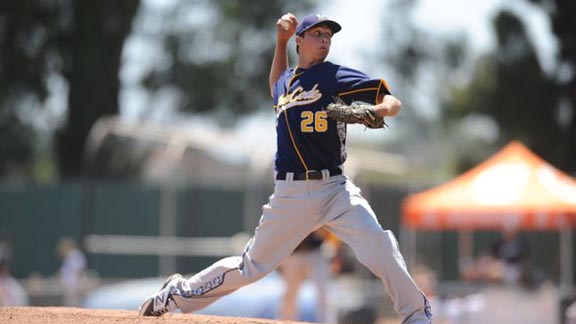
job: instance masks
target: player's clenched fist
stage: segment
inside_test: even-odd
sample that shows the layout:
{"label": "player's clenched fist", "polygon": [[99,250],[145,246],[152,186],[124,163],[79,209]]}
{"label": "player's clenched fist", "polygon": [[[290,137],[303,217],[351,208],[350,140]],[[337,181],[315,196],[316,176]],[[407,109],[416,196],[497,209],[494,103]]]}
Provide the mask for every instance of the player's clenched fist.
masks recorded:
{"label": "player's clenched fist", "polygon": [[291,13],[287,13],[277,20],[276,24],[277,30],[277,36],[279,41],[288,41],[292,35],[294,35],[296,28],[299,24],[298,20],[295,15]]}

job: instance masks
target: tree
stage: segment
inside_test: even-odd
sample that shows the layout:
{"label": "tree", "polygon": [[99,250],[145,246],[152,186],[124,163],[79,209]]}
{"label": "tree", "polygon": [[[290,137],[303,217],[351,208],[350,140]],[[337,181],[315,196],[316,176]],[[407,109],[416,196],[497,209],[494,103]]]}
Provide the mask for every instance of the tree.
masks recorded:
{"label": "tree", "polygon": [[[62,76],[67,85],[68,97],[64,124],[56,133],[54,143],[61,178],[73,178],[82,174],[85,142],[91,128],[100,117],[119,113],[118,95],[120,90],[119,74],[124,43],[131,31],[132,22],[140,5],[140,0],[69,0],[53,1],[31,0],[27,1],[7,0],[0,4],[0,21],[4,24],[0,31],[0,130],[5,140],[9,134],[16,145],[1,145],[0,172],[8,170],[8,165],[21,166],[33,161],[34,140],[28,135],[35,132],[29,124],[35,110],[40,108],[49,94],[48,85],[50,78],[55,75]],[[156,66],[143,82],[153,91],[169,88],[176,89],[180,99],[179,107],[182,111],[197,113],[208,112],[219,117],[225,123],[231,124],[236,117],[263,106],[269,100],[266,88],[268,67],[273,51],[273,28],[275,20],[288,7],[296,11],[310,8],[309,1],[303,0],[290,3],[279,1],[253,2],[220,0],[212,2],[180,1],[174,7],[174,11],[164,21],[172,28],[161,35],[169,58],[167,65]],[[184,24],[171,24],[184,12],[191,14],[202,12],[214,18],[190,29]],[[23,119],[20,107],[25,104],[34,107],[28,117]],[[194,20],[202,16],[196,14]]]}
{"label": "tree", "polygon": [[25,173],[30,171],[35,149],[35,132],[31,124],[26,118],[27,108],[34,106],[46,99],[48,92],[45,78],[52,68],[51,62],[55,39],[54,35],[57,31],[56,17],[53,13],[58,10],[53,5],[45,3],[37,3],[29,1],[8,0],[0,2],[0,136],[1,140],[0,149],[0,176]]}
{"label": "tree", "polygon": [[463,73],[462,69],[468,62],[468,48],[465,35],[457,34],[446,36],[435,35],[415,23],[413,11],[418,4],[417,0],[399,0],[390,2],[384,10],[385,16],[382,21],[384,33],[374,47],[377,57],[375,68],[386,68],[379,74],[384,76],[390,84],[392,93],[402,101],[402,112],[390,123],[394,131],[387,135],[386,150],[398,152],[414,159],[410,163],[414,175],[425,178],[431,175],[437,178],[439,174],[453,175],[450,165],[456,154],[462,153],[456,147],[466,139],[461,136],[455,136],[454,126],[444,122],[440,103],[451,96],[449,85],[461,83]]}
{"label": "tree", "polygon": [[553,32],[557,39],[559,47],[557,70],[555,81],[558,87],[559,97],[563,104],[558,108],[562,111],[560,116],[566,116],[565,120],[562,120],[559,126],[562,132],[562,136],[561,143],[550,143],[550,145],[561,146],[561,152],[557,153],[558,166],[567,171],[576,173],[576,129],[576,18],[576,2],[567,0],[527,0],[540,6],[547,11],[551,18]]}
{"label": "tree", "polygon": [[[289,9],[296,13],[310,9],[309,0],[291,1],[238,1],[220,0],[206,3],[204,8],[186,1],[179,1],[174,7],[177,12],[170,12],[167,16],[174,17],[162,32],[164,48],[167,58],[167,64],[154,67],[142,82],[150,92],[157,94],[166,89],[174,89],[178,97],[178,109],[183,112],[200,114],[208,112],[223,124],[229,126],[239,117],[270,104],[267,80],[274,47],[274,28],[276,19]],[[177,17],[187,17],[200,9],[207,18],[198,26],[189,26]]]}
{"label": "tree", "polygon": [[[526,28],[516,12],[501,11],[493,21],[497,44],[493,52],[474,60],[473,73],[469,73],[469,65],[465,39],[444,39],[432,37],[412,24],[407,13],[417,1],[394,3],[397,21],[387,28],[390,32],[384,38],[388,48],[397,53],[386,53],[385,60],[393,65],[401,97],[406,108],[399,120],[405,117],[412,127],[405,127],[409,131],[402,133],[401,146],[416,147],[420,157],[425,156],[431,148],[438,155],[453,155],[464,164],[456,168],[462,170],[484,158],[486,153],[494,150],[512,139],[519,139],[551,163],[568,172],[576,172],[576,88],[576,22],[573,18],[576,14],[576,3],[563,0],[527,0],[540,5],[550,14],[554,34],[559,44],[559,54],[556,72],[552,74],[544,72],[537,58],[536,50],[526,32]],[[489,124],[492,120],[498,130],[498,137],[496,141],[488,135],[485,139],[468,137],[468,129],[462,126],[470,120],[481,121]],[[431,118],[422,114],[434,107],[434,100],[440,100],[439,118]],[[420,99],[419,103],[412,98],[423,98],[423,92],[432,93],[431,102]],[[450,143],[450,154],[446,154],[438,143]],[[421,143],[437,137],[437,143]]]}
{"label": "tree", "polygon": [[560,89],[554,77],[546,74],[542,69],[537,58],[536,51],[528,37],[522,22],[514,13],[503,11],[498,14],[494,20],[494,28],[497,39],[497,47],[494,52],[486,55],[477,62],[474,76],[469,84],[455,89],[452,97],[445,105],[446,116],[458,119],[471,115],[481,115],[490,116],[499,125],[500,139],[500,146],[513,139],[521,140],[537,153],[553,164],[567,171],[574,171],[574,165],[567,153],[575,147],[569,139],[569,128],[563,127],[564,120],[558,118],[560,108]]}
{"label": "tree", "polygon": [[76,177],[82,174],[84,149],[90,129],[99,118],[109,115],[115,115],[119,113],[118,95],[120,88],[119,73],[124,42],[131,29],[132,20],[139,6],[140,0],[81,0],[74,3],[74,27],[71,31],[69,40],[66,45],[64,54],[68,64],[64,68],[64,74],[69,82],[70,90],[68,100],[68,118],[65,126],[57,136],[57,146],[60,174],[65,177]]}
{"label": "tree", "polygon": [[33,160],[34,142],[30,135],[35,133],[30,124],[34,111],[40,108],[48,95],[48,85],[51,76],[62,75],[68,83],[68,113],[65,125],[56,140],[61,177],[77,177],[81,174],[85,139],[93,123],[102,116],[118,113],[118,94],[119,88],[118,73],[124,40],[130,31],[132,19],[139,5],[139,0],[77,0],[48,1],[36,0],[23,1],[17,0],[4,0],[0,5],[0,84],[0,129],[2,140],[15,145],[3,144],[0,148],[0,173],[5,176],[12,165],[29,165]]}

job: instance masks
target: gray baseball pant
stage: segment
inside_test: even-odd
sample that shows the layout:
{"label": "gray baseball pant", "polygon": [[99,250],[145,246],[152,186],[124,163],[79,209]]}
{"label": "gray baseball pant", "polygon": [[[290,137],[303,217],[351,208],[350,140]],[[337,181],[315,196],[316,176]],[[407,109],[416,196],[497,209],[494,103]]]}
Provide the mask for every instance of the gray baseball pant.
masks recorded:
{"label": "gray baseball pant", "polygon": [[203,309],[221,297],[258,280],[277,268],[284,258],[288,256],[307,235],[316,229],[323,226],[334,234],[342,241],[350,246],[358,260],[380,279],[393,302],[395,310],[405,319],[402,323],[431,323],[429,306],[425,297],[408,272],[403,258],[398,248],[398,244],[392,232],[383,230],[369,204],[362,196],[359,188],[345,176],[339,175],[322,180],[306,181],[276,181],[273,195],[269,199],[269,203],[262,207],[262,216],[253,236],[247,244],[243,255],[221,259],[209,267],[179,284],[180,290],[174,297],[176,304],[185,313]]}

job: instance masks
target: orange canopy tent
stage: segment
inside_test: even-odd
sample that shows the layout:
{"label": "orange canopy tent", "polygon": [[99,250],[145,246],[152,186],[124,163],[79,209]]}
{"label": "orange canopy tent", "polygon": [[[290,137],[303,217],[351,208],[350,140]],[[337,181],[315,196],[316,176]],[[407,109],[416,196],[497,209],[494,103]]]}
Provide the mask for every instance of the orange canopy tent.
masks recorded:
{"label": "orange canopy tent", "polygon": [[402,211],[402,220],[404,225],[412,229],[447,230],[469,229],[474,230],[496,230],[510,227],[528,230],[556,230],[576,226],[576,180],[556,169],[533,153],[518,141],[513,141],[488,160],[465,173],[444,184],[426,191],[408,196],[403,202]]}
{"label": "orange canopy tent", "polygon": [[471,244],[470,236],[465,234],[472,230],[498,230],[508,228],[527,230],[560,230],[560,276],[563,284],[572,286],[572,240],[571,229],[576,226],[576,180],[556,169],[536,155],[518,141],[513,141],[489,159],[452,180],[437,187],[408,196],[402,203],[402,223],[405,228],[411,230],[458,230],[460,234],[460,256],[469,256]]}

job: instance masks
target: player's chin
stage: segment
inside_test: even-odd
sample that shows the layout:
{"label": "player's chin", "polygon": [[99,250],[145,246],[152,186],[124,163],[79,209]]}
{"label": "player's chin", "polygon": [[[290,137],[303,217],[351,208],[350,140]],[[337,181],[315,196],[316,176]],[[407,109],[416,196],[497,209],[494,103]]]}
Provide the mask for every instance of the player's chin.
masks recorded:
{"label": "player's chin", "polygon": [[318,57],[322,59],[323,60],[328,56],[329,50],[330,49],[322,49],[322,48],[318,50]]}

